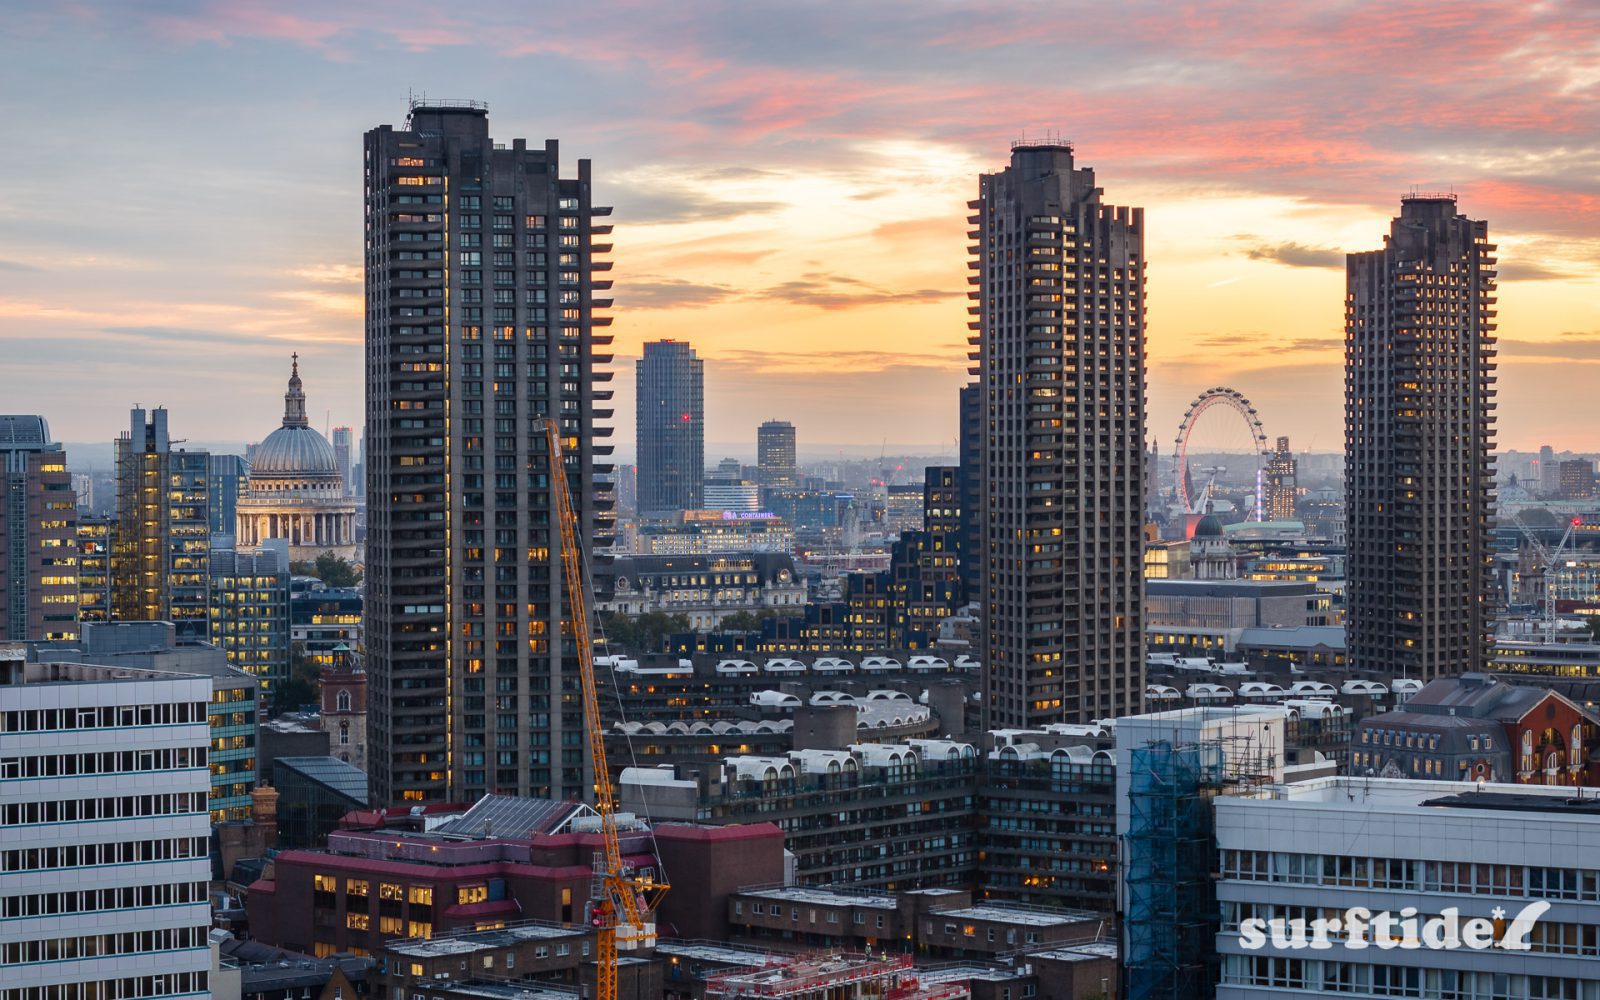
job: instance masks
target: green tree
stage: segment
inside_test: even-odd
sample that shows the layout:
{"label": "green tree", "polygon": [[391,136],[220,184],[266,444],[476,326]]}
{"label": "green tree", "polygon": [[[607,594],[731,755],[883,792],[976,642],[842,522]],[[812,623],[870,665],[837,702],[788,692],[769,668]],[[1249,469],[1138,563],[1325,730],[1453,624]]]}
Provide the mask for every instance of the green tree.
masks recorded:
{"label": "green tree", "polygon": [[741,610],[723,617],[718,627],[718,631],[760,632],[764,621],[780,616],[775,609],[767,608],[752,610]]}
{"label": "green tree", "polygon": [[692,627],[686,615],[654,612],[633,616],[618,612],[607,612],[600,615],[601,628],[609,647],[635,653],[648,653],[661,652],[667,635],[692,631]]}
{"label": "green tree", "polygon": [[272,711],[274,715],[295,711],[305,705],[318,703],[320,699],[320,671],[305,651],[303,643],[296,643],[291,648],[290,671],[287,679],[278,683],[272,690]]}
{"label": "green tree", "polygon": [[315,577],[331,588],[342,589],[355,587],[363,580],[363,573],[356,565],[332,552],[322,552],[314,562],[304,561],[291,562],[290,570],[293,575]]}

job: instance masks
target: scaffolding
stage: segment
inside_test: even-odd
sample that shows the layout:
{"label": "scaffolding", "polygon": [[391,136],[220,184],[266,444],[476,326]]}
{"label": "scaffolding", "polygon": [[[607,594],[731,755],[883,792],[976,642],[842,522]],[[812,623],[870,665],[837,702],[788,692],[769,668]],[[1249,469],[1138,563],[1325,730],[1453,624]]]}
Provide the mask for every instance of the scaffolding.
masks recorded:
{"label": "scaffolding", "polygon": [[1216,870],[1213,800],[1224,786],[1249,776],[1236,773],[1239,761],[1229,762],[1222,740],[1176,746],[1164,741],[1133,750],[1130,757],[1129,822],[1124,848],[1127,900],[1125,921],[1127,997],[1133,1000],[1198,1000],[1214,996],[1218,968],[1215,943],[1220,921],[1212,874]]}
{"label": "scaffolding", "polygon": [[917,977],[910,956],[842,953],[823,953],[809,955],[784,957],[771,956],[764,966],[739,968],[708,978],[704,992],[708,1000],[966,1000],[971,996],[966,980],[922,983]]}

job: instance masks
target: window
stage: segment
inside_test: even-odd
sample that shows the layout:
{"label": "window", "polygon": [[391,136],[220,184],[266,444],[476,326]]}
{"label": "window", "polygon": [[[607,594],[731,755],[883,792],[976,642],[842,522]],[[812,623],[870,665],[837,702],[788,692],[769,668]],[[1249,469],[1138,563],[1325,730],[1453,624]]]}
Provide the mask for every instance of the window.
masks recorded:
{"label": "window", "polygon": [[351,711],[352,703],[350,692],[347,690],[339,690],[336,701],[338,712],[347,712]]}
{"label": "window", "polygon": [[413,904],[426,905],[432,905],[433,901],[433,888],[430,886],[410,886],[408,896],[409,902]]}

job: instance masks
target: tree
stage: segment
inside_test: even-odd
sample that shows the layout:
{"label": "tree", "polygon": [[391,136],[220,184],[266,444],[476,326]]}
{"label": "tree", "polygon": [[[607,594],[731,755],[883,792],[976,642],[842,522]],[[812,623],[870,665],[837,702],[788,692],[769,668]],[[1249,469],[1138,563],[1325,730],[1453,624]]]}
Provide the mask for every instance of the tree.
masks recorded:
{"label": "tree", "polygon": [[778,617],[777,609],[763,608],[752,611],[748,610],[737,611],[723,617],[718,627],[718,631],[733,632],[758,632],[762,630],[764,621]]}
{"label": "tree", "polygon": [[649,612],[635,617],[621,612],[607,612],[600,615],[601,630],[608,644],[636,653],[649,653],[660,652],[666,636],[676,633],[685,633],[693,630],[689,620],[684,614],[667,614],[663,612]]}
{"label": "tree", "polygon": [[356,587],[363,579],[363,572],[349,561],[331,552],[322,552],[314,562],[302,561],[292,562],[290,568],[291,574],[299,576],[310,576],[319,579],[330,588],[343,589]]}
{"label": "tree", "polygon": [[320,696],[320,670],[305,651],[303,643],[295,643],[291,649],[290,670],[288,678],[278,683],[272,690],[272,711],[274,715],[298,710],[305,705],[318,703]]}

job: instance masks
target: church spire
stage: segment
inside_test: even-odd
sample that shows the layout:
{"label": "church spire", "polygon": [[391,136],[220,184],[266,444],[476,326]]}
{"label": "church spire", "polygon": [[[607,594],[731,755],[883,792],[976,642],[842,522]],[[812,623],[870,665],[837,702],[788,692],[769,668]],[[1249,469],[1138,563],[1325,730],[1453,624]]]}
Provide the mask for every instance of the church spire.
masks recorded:
{"label": "church spire", "polygon": [[285,398],[285,410],[282,427],[309,427],[306,411],[305,399],[298,371],[298,352],[292,353],[292,369]]}

